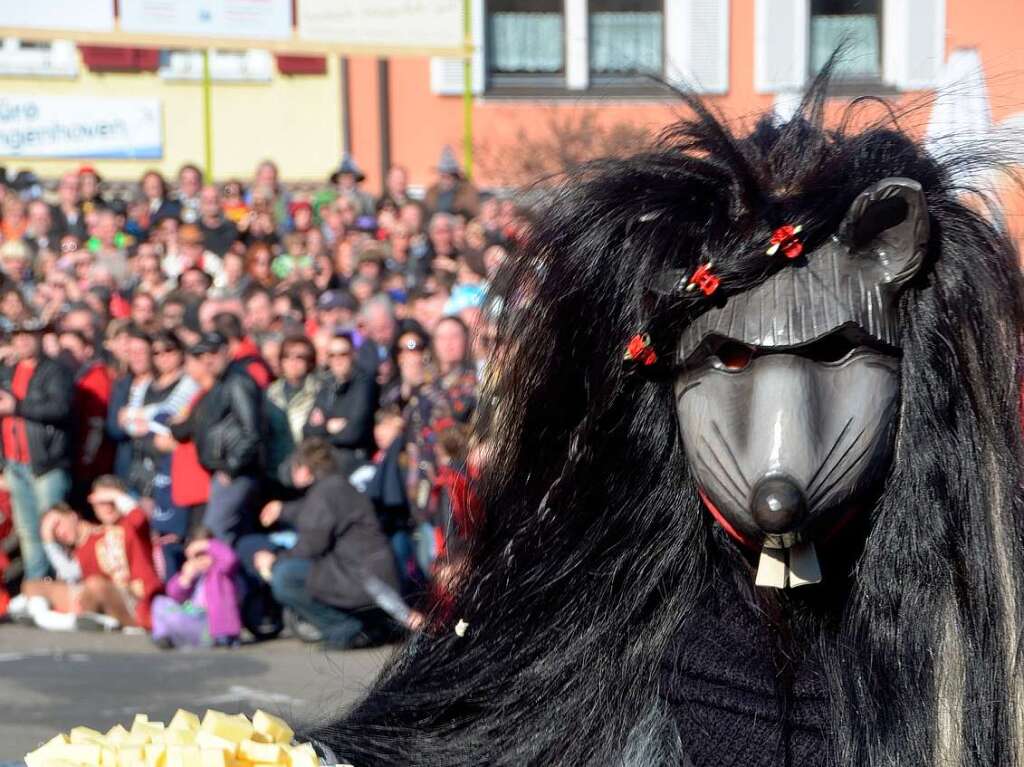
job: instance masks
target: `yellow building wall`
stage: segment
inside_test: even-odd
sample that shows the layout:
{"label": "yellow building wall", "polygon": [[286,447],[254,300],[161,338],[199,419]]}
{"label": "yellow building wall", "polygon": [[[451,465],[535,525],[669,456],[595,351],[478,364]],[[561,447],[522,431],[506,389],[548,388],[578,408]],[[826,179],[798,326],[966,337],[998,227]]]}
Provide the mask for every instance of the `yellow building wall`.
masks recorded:
{"label": "yellow building wall", "polygon": [[[327,57],[327,75],[274,76],[269,82],[213,82],[212,107],[214,175],[217,181],[235,177],[251,179],[256,163],[269,158],[277,163],[284,180],[324,180],[339,162],[342,144],[339,62],[337,57]],[[0,155],[0,161],[11,171],[29,169],[48,179],[88,161],[108,180],[137,180],[146,169],[156,168],[171,178],[185,161],[203,166],[204,152],[202,82],[164,79],[155,73],[94,73],[81,64],[76,78],[0,77],[0,92],[106,98],[150,97],[160,99],[163,124],[163,158],[159,160],[63,159],[13,158]]]}

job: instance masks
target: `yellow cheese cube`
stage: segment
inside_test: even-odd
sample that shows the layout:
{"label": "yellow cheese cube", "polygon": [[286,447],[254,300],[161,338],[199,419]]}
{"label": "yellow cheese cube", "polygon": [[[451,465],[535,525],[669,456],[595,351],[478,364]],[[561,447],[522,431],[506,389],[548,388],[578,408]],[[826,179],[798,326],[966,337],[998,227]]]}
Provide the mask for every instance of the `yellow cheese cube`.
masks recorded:
{"label": "yellow cheese cube", "polygon": [[200,719],[196,714],[179,708],[166,728],[170,730],[198,730],[200,727]]}
{"label": "yellow cheese cube", "polygon": [[101,767],[118,767],[118,757],[117,752],[114,748],[103,746],[101,749],[101,754],[100,763]]}
{"label": "yellow cheese cube", "polygon": [[134,718],[133,724],[141,722],[149,722],[148,715],[141,713],[137,713]]}
{"label": "yellow cheese cube", "polygon": [[117,750],[117,767],[146,767],[145,755],[145,751],[144,747],[123,747]]}
{"label": "yellow cheese cube", "polygon": [[253,728],[250,722],[243,715],[233,716],[218,711],[208,710],[205,714],[201,725],[202,729],[212,734],[237,743],[250,738],[253,732]]}
{"label": "yellow cheese cube", "polygon": [[144,740],[146,743],[151,742],[163,742],[163,736],[165,731],[162,723],[146,722],[137,722],[133,724],[130,734],[134,738]]}
{"label": "yellow cheese cube", "polygon": [[108,730],[105,736],[106,742],[112,744],[120,744],[129,737],[129,732],[122,725],[118,724]]}
{"label": "yellow cheese cube", "polygon": [[238,749],[238,756],[243,759],[256,763],[267,763],[271,764],[284,763],[286,756],[285,752],[279,744],[274,743],[270,744],[264,743],[259,743],[250,739],[240,741]]}
{"label": "yellow cheese cube", "polygon": [[101,746],[95,743],[80,743],[76,744],[57,745],[52,748],[53,758],[62,759],[84,765],[95,765],[98,767],[101,763]]}
{"label": "yellow cheese cube", "polygon": [[195,744],[204,750],[215,749],[224,751],[227,756],[232,758],[236,756],[238,744],[225,738],[220,737],[205,730],[201,730],[195,734]]}
{"label": "yellow cheese cube", "polygon": [[96,743],[101,744],[105,741],[103,734],[93,729],[82,726],[73,728],[70,732],[69,742],[73,744],[79,744]]}
{"label": "yellow cheese cube", "polygon": [[293,767],[319,767],[319,760],[313,747],[309,744],[303,744],[303,745],[292,747],[288,750],[289,764]]}
{"label": "yellow cheese cube", "polygon": [[222,749],[201,749],[201,764],[196,767],[227,767],[228,755]]}
{"label": "yellow cheese cube", "polygon": [[254,731],[250,738],[252,740],[259,743],[273,743],[276,741],[271,736],[264,733],[258,731]]}
{"label": "yellow cheese cube", "polygon": [[281,719],[261,710],[257,710],[254,715],[252,721],[253,726],[256,732],[269,736],[273,742],[286,744],[291,742],[294,736],[294,731]]}
{"label": "yellow cheese cube", "polygon": [[184,729],[167,729],[160,734],[163,742],[169,746],[174,745],[190,745],[195,743],[196,735],[195,731]]}
{"label": "yellow cheese cube", "polygon": [[198,767],[201,760],[201,755],[199,747],[195,745],[171,745],[167,747],[166,762],[166,767]]}
{"label": "yellow cheese cube", "polygon": [[146,767],[165,767],[166,761],[166,744],[149,744],[144,747],[144,755]]}

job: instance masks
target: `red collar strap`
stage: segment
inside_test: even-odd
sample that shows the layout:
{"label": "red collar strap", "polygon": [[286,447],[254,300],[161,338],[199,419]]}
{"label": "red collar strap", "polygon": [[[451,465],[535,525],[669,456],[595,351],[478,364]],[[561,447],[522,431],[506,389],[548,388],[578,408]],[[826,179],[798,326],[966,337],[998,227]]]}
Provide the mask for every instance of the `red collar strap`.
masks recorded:
{"label": "red collar strap", "polygon": [[[699,497],[712,516],[731,538],[745,547],[753,551],[760,551],[761,545],[735,528],[717,508],[706,494],[702,488],[698,488]],[[852,505],[828,531],[821,539],[823,543],[831,540],[847,526],[860,509],[857,505]]]}

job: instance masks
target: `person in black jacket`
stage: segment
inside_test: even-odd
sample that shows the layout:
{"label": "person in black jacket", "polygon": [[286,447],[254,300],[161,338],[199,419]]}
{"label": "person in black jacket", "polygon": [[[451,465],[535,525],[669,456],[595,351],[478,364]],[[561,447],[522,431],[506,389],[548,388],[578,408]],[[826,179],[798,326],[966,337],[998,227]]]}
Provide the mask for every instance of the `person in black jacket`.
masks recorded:
{"label": "person in black jacket", "polygon": [[188,418],[182,423],[172,427],[172,433],[177,441],[190,439],[194,442],[200,463],[212,475],[209,498],[203,522],[220,539],[232,545],[252,528],[254,519],[253,504],[258,494],[263,463],[261,442],[263,435],[261,391],[251,377],[231,367],[226,339],[217,332],[203,334],[200,341],[189,349],[188,354],[201,362],[197,367],[206,380],[197,381],[205,392],[192,408]]}
{"label": "person in black jacket", "polygon": [[40,537],[39,525],[42,513],[64,499],[70,489],[72,403],[74,382],[72,374],[65,366],[43,354],[41,347],[42,324],[25,323],[14,328],[10,353],[0,369],[0,428],[5,466],[4,476],[10,495],[26,580],[45,578],[50,568]]}
{"label": "person in black jacket", "polygon": [[377,401],[377,384],[371,375],[356,369],[354,362],[354,345],[350,335],[343,333],[330,338],[327,350],[328,374],[320,390],[304,430],[304,437],[320,437],[330,443],[335,450],[341,467],[346,474],[372,455],[374,414]]}
{"label": "person in black jacket", "polygon": [[357,491],[339,471],[333,450],[325,440],[313,438],[301,443],[292,460],[292,481],[306,493],[296,501],[267,503],[260,515],[262,525],[269,527],[280,522],[297,532],[297,540],[292,548],[256,552],[256,568],[270,579],[274,599],[316,628],[329,649],[344,649],[385,635],[388,615],[407,627],[416,626],[422,618],[407,607],[398,593],[398,578],[393,555],[369,500]]}

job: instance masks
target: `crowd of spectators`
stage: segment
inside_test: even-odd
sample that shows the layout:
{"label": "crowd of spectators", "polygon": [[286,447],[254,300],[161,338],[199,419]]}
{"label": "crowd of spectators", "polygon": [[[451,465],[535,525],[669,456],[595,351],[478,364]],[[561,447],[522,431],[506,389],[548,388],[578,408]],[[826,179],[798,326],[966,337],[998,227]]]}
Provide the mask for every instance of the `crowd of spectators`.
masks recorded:
{"label": "crowd of spectators", "polygon": [[287,634],[341,648],[386,641],[423,621],[423,595],[436,592],[474,522],[472,480],[483,449],[468,438],[494,334],[484,302],[488,286],[524,226],[513,201],[478,193],[446,147],[435,183],[418,196],[410,193],[404,168],[392,167],[379,197],[368,191],[356,162],[346,155],[321,190],[301,194],[280,181],[274,162],[260,162],[251,180],[209,185],[196,165],[184,165],[172,184],[157,171],[146,171],[131,194],[111,194],[93,167],[67,172],[50,192],[37,183],[0,182],[0,442],[3,466],[0,500],[0,606],[12,619],[54,630],[95,629],[149,632],[161,646],[230,645]]}

